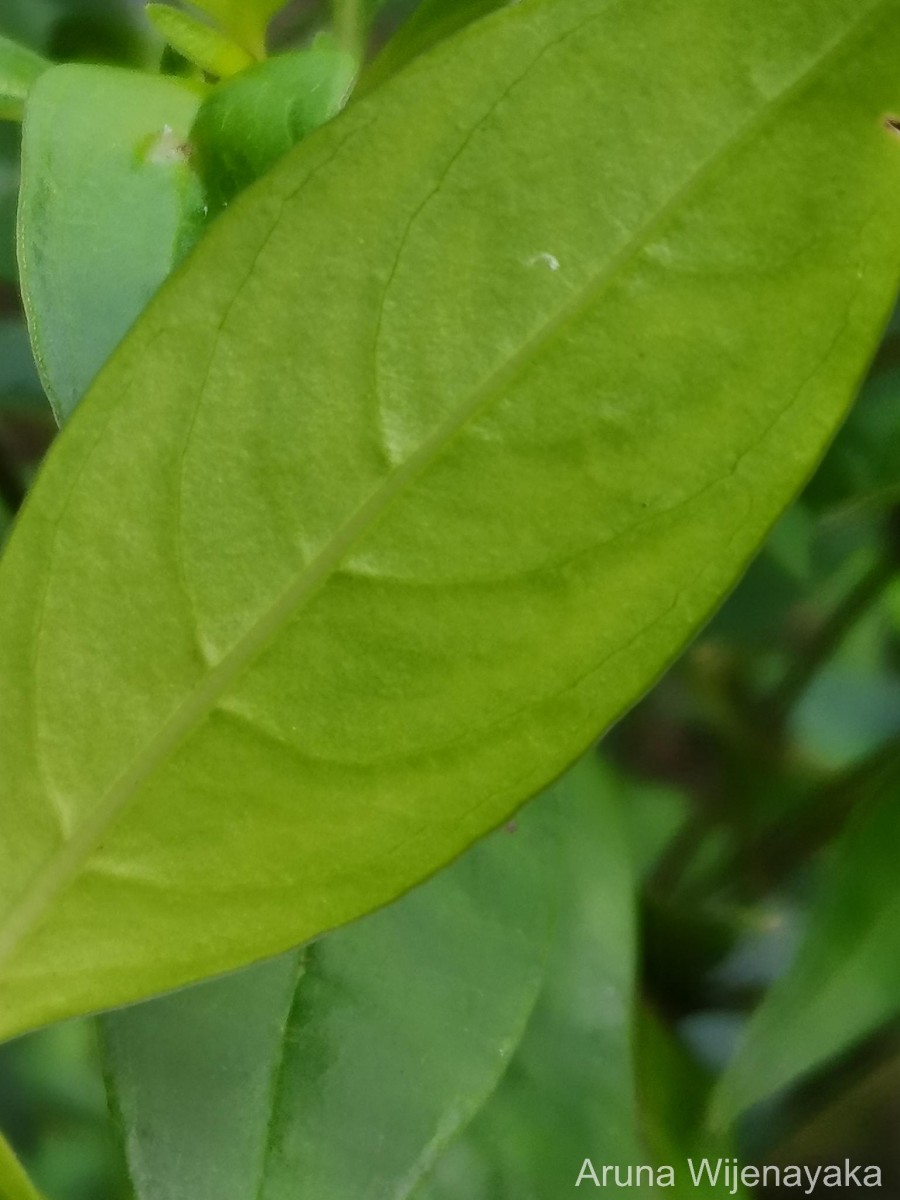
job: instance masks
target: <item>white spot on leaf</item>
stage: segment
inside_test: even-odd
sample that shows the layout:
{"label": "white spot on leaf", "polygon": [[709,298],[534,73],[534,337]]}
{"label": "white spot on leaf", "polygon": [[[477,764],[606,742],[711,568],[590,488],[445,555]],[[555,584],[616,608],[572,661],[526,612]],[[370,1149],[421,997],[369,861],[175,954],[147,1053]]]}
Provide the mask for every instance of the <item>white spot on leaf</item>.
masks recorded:
{"label": "white spot on leaf", "polygon": [[543,264],[550,270],[554,272],[560,270],[560,262],[556,256],[548,252],[539,252],[528,259],[526,265],[530,267],[539,264]]}
{"label": "white spot on leaf", "polygon": [[167,124],[163,128],[162,132],[151,142],[147,155],[147,161],[155,165],[165,166],[178,164],[186,161],[189,157],[189,148],[175,133],[171,126]]}

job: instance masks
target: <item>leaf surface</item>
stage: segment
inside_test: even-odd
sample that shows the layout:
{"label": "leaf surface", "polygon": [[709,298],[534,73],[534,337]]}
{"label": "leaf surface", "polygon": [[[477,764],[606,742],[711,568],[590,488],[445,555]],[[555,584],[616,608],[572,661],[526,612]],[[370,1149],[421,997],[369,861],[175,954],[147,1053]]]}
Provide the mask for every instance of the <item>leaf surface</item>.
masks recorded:
{"label": "leaf surface", "polygon": [[403,1200],[435,1156],[495,1085],[524,1029],[543,979],[547,947],[556,914],[559,866],[554,827],[557,820],[579,821],[578,811],[561,784],[562,796],[545,795],[527,810],[514,833],[502,829],[432,880],[399,901],[300,952],[173,996],[112,1014],[104,1020],[109,1063],[138,1200],[287,1200],[301,1193],[325,1200]]}
{"label": "leaf surface", "polygon": [[792,968],[773,988],[754,1015],[735,1056],[720,1083],[714,1102],[714,1113],[723,1122],[793,1082],[845,1050],[900,1012],[900,892],[897,873],[897,847],[900,842],[900,804],[898,800],[898,760],[876,793],[877,802],[866,807],[839,844],[810,917],[809,926]]}
{"label": "leaf surface", "polygon": [[51,64],[41,56],[9,39],[0,35],[0,119],[21,120],[25,99],[32,85],[41,74],[49,68]]}
{"label": "leaf surface", "polygon": [[555,777],[650,684],[732,585],[775,518],[809,473],[846,409],[892,302],[900,261],[900,151],[883,118],[899,101],[900,0],[764,0],[742,16],[710,0],[621,5],[584,0],[525,0],[448,39],[306,141],[229,209],[145,313],[53,449],[0,567],[0,759],[6,791],[0,852],[0,1036],[76,1012],[124,1003],[282,951],[394,898],[457,854]]}
{"label": "leaf surface", "polygon": [[173,266],[185,228],[202,218],[199,184],[188,162],[186,142],[199,103],[198,96],[174,80],[96,66],[64,65],[43,75],[29,97],[23,134],[23,158],[19,213],[19,252],[21,284],[35,356],[58,421],[68,417],[104,363]]}

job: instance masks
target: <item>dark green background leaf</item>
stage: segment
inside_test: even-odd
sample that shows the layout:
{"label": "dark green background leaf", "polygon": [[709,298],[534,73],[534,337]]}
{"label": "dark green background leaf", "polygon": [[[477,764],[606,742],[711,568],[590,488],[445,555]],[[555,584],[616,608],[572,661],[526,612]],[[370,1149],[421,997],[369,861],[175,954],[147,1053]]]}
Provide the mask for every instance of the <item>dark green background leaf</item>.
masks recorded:
{"label": "dark green background leaf", "polygon": [[25,99],[33,83],[50,65],[45,59],[24,47],[0,35],[0,119],[21,119]]}

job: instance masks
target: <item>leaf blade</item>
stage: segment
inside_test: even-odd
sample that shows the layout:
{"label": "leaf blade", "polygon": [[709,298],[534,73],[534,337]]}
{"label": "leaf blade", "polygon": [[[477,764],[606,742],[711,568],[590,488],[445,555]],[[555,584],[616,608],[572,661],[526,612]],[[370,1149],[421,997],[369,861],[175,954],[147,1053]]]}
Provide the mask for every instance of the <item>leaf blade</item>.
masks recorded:
{"label": "leaf blade", "polygon": [[[5,560],[0,591],[0,700],[13,793],[40,812],[5,871],[0,956],[5,1032],[64,1013],[135,998],[284,949],[396,896],[490,828],[566,766],[660,671],[722,596],[812,465],[845,410],[893,295],[900,251],[889,217],[900,177],[896,149],[879,121],[894,97],[895,5],[774,4],[743,26],[727,22],[712,0],[692,0],[702,36],[685,56],[683,4],[625,13],[562,0],[501,11],[450,40],[314,136],[230,210],[147,314],[57,445]],[[37,985],[45,962],[59,963],[89,940],[93,967],[67,975],[65,997]],[[189,877],[190,902],[175,917],[158,897],[177,894]],[[139,923],[148,935],[121,960],[125,931]],[[102,514],[127,513],[128,545]],[[20,728],[37,688],[36,735]],[[143,447],[137,476],[119,445]],[[434,122],[408,120],[433,95]],[[284,911],[286,885],[305,903]],[[591,113],[608,112],[601,140]],[[222,823],[222,795],[237,821]],[[771,62],[773,30],[784,54]],[[633,154],[636,128],[649,148]]]}

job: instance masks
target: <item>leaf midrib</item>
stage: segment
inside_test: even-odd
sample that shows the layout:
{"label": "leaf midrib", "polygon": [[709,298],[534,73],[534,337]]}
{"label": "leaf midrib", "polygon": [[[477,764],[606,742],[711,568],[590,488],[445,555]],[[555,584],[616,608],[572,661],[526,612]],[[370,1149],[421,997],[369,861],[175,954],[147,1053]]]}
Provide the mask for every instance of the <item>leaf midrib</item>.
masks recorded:
{"label": "leaf midrib", "polygon": [[746,124],[716,149],[586,286],[531,336],[516,353],[467,397],[337,530],[331,542],[308,565],[178,707],[99,801],[92,814],[35,875],[0,927],[0,972],[12,956],[21,940],[31,932],[53,900],[74,877],[109,827],[140,789],[200,723],[231,684],[254,661],[300,607],[326,583],[350,549],[375,526],[396,498],[434,463],[473,418],[489,406],[522,369],[552,343],[555,337],[602,296],[685,204],[789,104],[815,82],[826,68],[882,19],[890,0],[879,0],[824,48],[814,62],[760,108]]}

